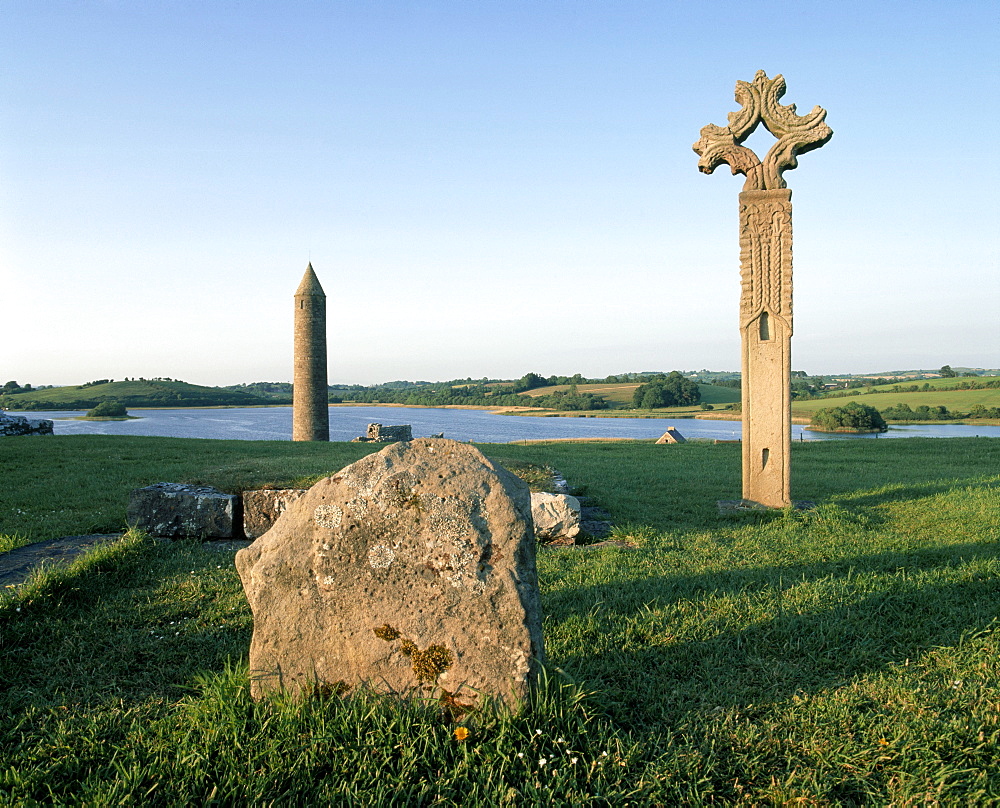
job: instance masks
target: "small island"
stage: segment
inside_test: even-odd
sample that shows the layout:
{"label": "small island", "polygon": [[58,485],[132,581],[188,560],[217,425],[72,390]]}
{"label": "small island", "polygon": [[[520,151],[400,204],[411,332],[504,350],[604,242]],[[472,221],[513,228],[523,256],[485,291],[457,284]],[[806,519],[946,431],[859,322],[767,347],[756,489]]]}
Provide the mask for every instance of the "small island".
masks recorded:
{"label": "small island", "polygon": [[838,432],[859,434],[880,433],[888,431],[888,427],[883,417],[873,406],[851,402],[844,406],[820,409],[813,415],[808,429],[812,431],[825,432]]}
{"label": "small island", "polygon": [[88,411],[85,416],[78,416],[76,420],[97,420],[101,421],[114,420],[128,420],[138,418],[128,414],[126,406],[118,401],[104,401]]}

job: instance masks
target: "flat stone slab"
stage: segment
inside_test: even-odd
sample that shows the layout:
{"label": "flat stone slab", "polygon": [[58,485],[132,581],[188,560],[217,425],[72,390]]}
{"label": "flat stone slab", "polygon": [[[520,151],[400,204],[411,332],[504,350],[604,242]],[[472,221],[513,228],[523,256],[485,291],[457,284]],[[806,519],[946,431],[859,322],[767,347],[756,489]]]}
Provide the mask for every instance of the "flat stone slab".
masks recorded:
{"label": "flat stone slab", "polygon": [[66,537],[38,542],[21,547],[0,555],[0,586],[9,587],[23,584],[35,569],[43,564],[63,565],[67,564],[94,547],[121,539],[122,534],[95,534]]}
{"label": "flat stone slab", "polygon": [[545,547],[555,550],[571,549],[584,551],[614,547],[616,548],[632,550],[636,549],[636,545],[630,543],[622,540],[605,540],[588,544],[578,544],[571,542],[561,542],[557,541],[546,543]]}
{"label": "flat stone slab", "polygon": [[130,492],[127,513],[128,524],[157,537],[177,538],[228,539],[239,537],[233,532],[241,525],[238,519],[239,498],[208,486],[199,486],[177,483],[162,482]]}
{"label": "flat stone slab", "polygon": [[31,419],[24,416],[0,413],[0,436],[40,435],[53,434],[54,422],[49,419]]}
{"label": "flat stone slab", "polygon": [[486,694],[513,703],[526,696],[535,680],[544,649],[528,485],[482,455],[475,447],[449,440],[424,438],[392,445],[317,483],[282,514],[269,532],[236,554],[236,564],[255,618],[250,654],[251,693],[258,698],[272,690],[306,691],[329,688],[340,694],[361,684],[380,692],[420,695],[472,707]]}
{"label": "flat stone slab", "polygon": [[[720,515],[731,515],[750,512],[763,512],[779,510],[763,504],[749,500],[725,500],[717,502],[718,511]],[[795,501],[792,505],[793,509],[798,510],[809,510],[816,507],[816,503],[811,501]]]}

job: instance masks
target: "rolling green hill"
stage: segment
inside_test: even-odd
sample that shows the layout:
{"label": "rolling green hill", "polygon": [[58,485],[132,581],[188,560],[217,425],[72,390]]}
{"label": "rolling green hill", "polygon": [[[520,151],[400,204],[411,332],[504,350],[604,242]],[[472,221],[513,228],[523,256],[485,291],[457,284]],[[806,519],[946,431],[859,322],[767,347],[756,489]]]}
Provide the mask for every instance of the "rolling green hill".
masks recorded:
{"label": "rolling green hill", "polygon": [[[1000,388],[990,388],[970,390],[948,390],[932,389],[927,391],[921,390],[914,392],[890,392],[894,386],[890,385],[876,392],[868,392],[863,389],[848,391],[848,395],[802,401],[796,400],[792,402],[793,415],[810,416],[819,409],[840,406],[852,401],[869,405],[881,411],[902,403],[914,408],[923,405],[931,407],[943,406],[952,412],[966,413],[974,406],[978,404],[987,408],[1000,407]],[[934,380],[942,382],[951,381],[953,387],[955,380]]]}
{"label": "rolling green hill", "polygon": [[968,378],[958,377],[907,381],[873,386],[871,389],[879,393],[900,392],[915,392],[929,388],[936,391],[954,389],[978,389],[992,385],[1000,388],[1000,378],[987,376],[988,377],[972,377]]}
{"label": "rolling green hill", "polygon": [[[576,385],[579,393],[590,393],[604,398],[614,408],[631,407],[633,394],[639,383],[594,383]],[[708,384],[700,384],[701,401],[714,406],[724,404],[740,402],[741,398],[740,390]],[[522,394],[526,396],[537,397],[545,396],[554,392],[568,390],[571,385],[557,385],[532,389]]]}
{"label": "rolling green hill", "polygon": [[248,393],[191,384],[179,381],[134,380],[49,388],[0,396],[0,407],[12,410],[57,410],[90,409],[105,401],[117,401],[129,407],[244,406],[272,403],[267,399]]}

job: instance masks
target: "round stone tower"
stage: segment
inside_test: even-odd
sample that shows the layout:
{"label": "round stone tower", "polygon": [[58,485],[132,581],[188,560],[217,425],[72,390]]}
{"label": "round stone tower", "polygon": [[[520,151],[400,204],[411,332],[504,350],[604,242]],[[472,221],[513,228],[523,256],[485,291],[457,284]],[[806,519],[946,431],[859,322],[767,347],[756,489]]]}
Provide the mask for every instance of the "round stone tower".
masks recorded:
{"label": "round stone tower", "polygon": [[329,421],[327,373],[326,297],[310,262],[295,295],[294,342],[293,409],[293,441],[329,441]]}

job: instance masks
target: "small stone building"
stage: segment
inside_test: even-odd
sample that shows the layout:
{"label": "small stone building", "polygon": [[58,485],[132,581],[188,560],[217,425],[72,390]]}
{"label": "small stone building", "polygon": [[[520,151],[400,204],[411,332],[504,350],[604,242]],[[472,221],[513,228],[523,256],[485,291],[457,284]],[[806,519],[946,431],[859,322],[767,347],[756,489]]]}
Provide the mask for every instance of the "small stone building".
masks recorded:
{"label": "small stone building", "polygon": [[370,423],[367,428],[367,432],[365,436],[354,439],[354,442],[383,442],[387,443],[401,441],[409,441],[413,440],[411,425],[400,425],[388,426],[377,423]]}

